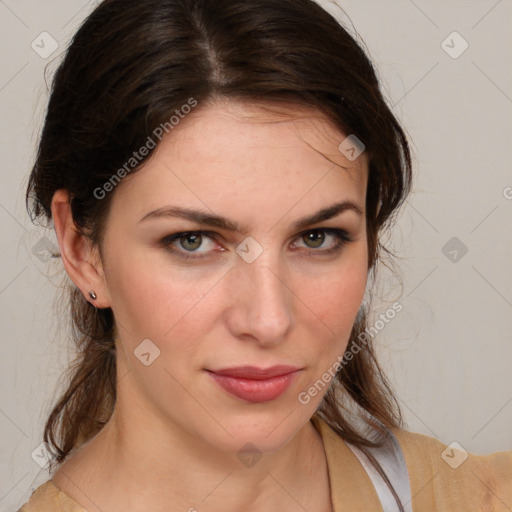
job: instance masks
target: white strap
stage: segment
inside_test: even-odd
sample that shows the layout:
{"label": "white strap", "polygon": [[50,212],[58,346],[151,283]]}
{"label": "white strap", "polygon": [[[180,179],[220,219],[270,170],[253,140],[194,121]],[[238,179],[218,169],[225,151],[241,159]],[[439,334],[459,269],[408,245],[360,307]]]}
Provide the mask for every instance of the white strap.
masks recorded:
{"label": "white strap", "polygon": [[[393,434],[389,429],[385,429],[387,434],[384,443],[381,447],[365,447],[375,458],[380,464],[387,476],[400,499],[405,512],[412,512],[410,485],[408,471],[403,453],[397,440]],[[364,453],[354,445],[346,443],[361,463],[368,474],[375,488],[382,505],[384,512],[399,512],[398,505],[393,495],[384,480]]]}

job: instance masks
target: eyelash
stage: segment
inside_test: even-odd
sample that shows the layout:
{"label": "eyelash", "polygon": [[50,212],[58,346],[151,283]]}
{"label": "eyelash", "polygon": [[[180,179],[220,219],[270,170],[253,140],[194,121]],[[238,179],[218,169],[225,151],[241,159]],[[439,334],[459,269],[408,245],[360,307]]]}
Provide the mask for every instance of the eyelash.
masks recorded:
{"label": "eyelash", "polygon": [[[308,234],[321,232],[327,235],[333,235],[337,240],[334,246],[329,249],[325,250],[309,248],[308,256],[313,253],[316,255],[327,255],[339,252],[345,245],[353,240],[345,230],[337,228],[317,228],[305,231],[297,235],[296,240]],[[208,237],[216,241],[216,233],[208,231],[198,231],[189,231],[176,233],[168,236],[161,240],[161,245],[170,252],[184,259],[202,259],[208,257],[211,253],[205,253],[202,256],[194,255],[195,251],[178,250],[170,248],[173,242],[190,235],[199,235]]]}

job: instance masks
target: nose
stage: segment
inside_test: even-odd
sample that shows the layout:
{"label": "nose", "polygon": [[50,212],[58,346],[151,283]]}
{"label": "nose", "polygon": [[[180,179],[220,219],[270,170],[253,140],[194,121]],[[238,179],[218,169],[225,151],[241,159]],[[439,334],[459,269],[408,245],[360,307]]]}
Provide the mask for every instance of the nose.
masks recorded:
{"label": "nose", "polygon": [[293,294],[287,282],[287,275],[279,265],[273,264],[262,254],[255,262],[248,263],[240,258],[231,272],[229,285],[232,289],[230,307],[227,320],[228,326],[234,337],[252,339],[264,346],[271,346],[282,342],[293,327]]}

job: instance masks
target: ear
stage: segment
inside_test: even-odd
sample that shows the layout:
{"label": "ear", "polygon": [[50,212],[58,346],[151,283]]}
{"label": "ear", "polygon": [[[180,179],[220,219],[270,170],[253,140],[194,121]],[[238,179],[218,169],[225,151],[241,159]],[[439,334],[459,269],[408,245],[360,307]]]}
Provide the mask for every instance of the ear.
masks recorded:
{"label": "ear", "polygon": [[[98,248],[93,246],[89,239],[80,234],[74,223],[71,210],[68,191],[64,189],[59,189],[53,195],[51,207],[53,221],[63,263],[68,275],[87,300],[97,308],[110,308],[111,302]],[[94,291],[97,297],[94,301],[89,295],[89,291]]]}

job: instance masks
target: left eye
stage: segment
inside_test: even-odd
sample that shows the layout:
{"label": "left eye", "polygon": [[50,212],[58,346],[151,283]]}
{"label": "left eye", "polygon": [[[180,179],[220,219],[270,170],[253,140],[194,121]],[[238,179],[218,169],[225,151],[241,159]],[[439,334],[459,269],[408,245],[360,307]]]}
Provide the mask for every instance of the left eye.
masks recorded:
{"label": "left eye", "polygon": [[318,229],[307,231],[298,236],[306,243],[307,248],[312,249],[316,249],[323,246],[325,240],[330,238],[334,240],[327,248],[316,252],[325,253],[330,253],[340,248],[345,243],[351,241],[346,231],[335,228],[324,228],[322,229]]}
{"label": "left eye", "polygon": [[[166,237],[161,241],[161,245],[177,256],[187,259],[192,258],[200,258],[207,257],[209,252],[211,252],[215,246],[215,242],[216,234],[208,231],[192,231],[190,232],[182,232],[173,234]],[[341,250],[343,245],[351,241],[348,233],[344,230],[336,228],[317,228],[319,229],[310,230],[297,235],[296,239],[304,241],[306,249],[313,249],[307,254],[326,254]],[[203,250],[198,250],[204,246],[204,240],[209,240],[210,248],[207,247]],[[325,241],[331,239],[331,243],[325,247]],[[176,244],[179,244],[180,248],[176,248]]]}

